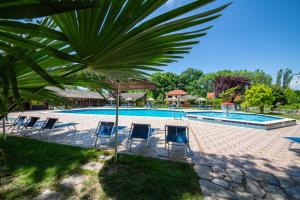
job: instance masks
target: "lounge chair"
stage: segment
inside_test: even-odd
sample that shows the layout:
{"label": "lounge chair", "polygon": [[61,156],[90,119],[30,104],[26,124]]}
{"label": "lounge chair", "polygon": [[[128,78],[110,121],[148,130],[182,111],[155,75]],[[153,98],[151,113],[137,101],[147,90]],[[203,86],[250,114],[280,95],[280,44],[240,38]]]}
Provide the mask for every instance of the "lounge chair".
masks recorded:
{"label": "lounge chair", "polygon": [[31,135],[34,129],[37,125],[40,118],[41,117],[34,117],[30,116],[30,118],[29,118],[21,129],[23,131],[23,135],[25,135],[25,133],[26,133],[29,128],[31,132],[30,131],[30,135]]}
{"label": "lounge chair", "polygon": [[154,133],[155,129],[152,129],[150,124],[140,124],[132,123],[129,135],[130,145],[129,151],[131,151],[131,147],[133,139],[134,139],[144,140],[145,146],[145,150],[148,145],[148,141],[151,136],[154,136]]}
{"label": "lounge chair", "polygon": [[55,129],[68,127],[68,131],[71,132],[70,126],[74,127],[74,130],[77,131],[76,129],[76,125],[80,124],[78,123],[71,123],[73,122],[67,123],[60,123],[58,120],[58,118],[47,118],[43,124],[39,131],[40,135],[41,138],[41,131],[49,130],[48,139],[49,141],[52,131]]}
{"label": "lounge chair", "polygon": [[11,135],[16,127],[17,129],[16,135],[18,133],[21,127],[25,124],[27,117],[25,116],[19,115],[21,116],[18,116],[16,120],[11,124],[12,128],[11,133]]}
{"label": "lounge chair", "polygon": [[168,156],[170,155],[169,152],[169,145],[170,143],[173,145],[179,145],[183,144],[185,148],[185,158],[187,155],[187,149],[189,146],[189,130],[187,126],[182,126],[166,125],[165,128],[165,148],[167,145],[168,151]]}
{"label": "lounge chair", "polygon": [[96,147],[98,139],[98,137],[101,138],[109,139],[109,141],[112,137],[114,133],[114,129],[115,125],[114,122],[99,122],[95,132],[96,139],[95,142],[95,147]]}
{"label": "lounge chair", "polygon": [[39,131],[40,137],[40,139],[42,135],[42,131],[44,131],[48,130],[49,132],[48,137],[48,141],[50,137],[52,132],[55,127],[55,126],[58,122],[58,118],[47,118],[41,127]]}
{"label": "lounge chair", "polygon": [[300,137],[284,137],[287,139],[291,141],[291,143],[289,147],[289,150],[291,150],[292,145],[295,143],[299,143],[300,145]]}

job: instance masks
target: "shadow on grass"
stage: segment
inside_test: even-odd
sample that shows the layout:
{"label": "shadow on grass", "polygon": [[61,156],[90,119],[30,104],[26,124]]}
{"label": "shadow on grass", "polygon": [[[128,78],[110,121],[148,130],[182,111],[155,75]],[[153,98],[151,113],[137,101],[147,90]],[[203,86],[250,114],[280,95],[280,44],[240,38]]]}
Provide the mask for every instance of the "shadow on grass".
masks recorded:
{"label": "shadow on grass", "polygon": [[185,199],[203,199],[200,189],[197,176],[190,164],[169,161],[130,155],[120,154],[117,164],[112,161],[112,160],[106,163],[103,169],[99,173],[99,181],[104,191],[110,198],[126,200],[137,199],[170,199],[174,200]]}
{"label": "shadow on grass", "polygon": [[3,148],[6,154],[7,164],[8,170],[12,173],[13,183],[7,183],[7,185],[0,190],[0,199],[13,199],[20,198],[25,196],[32,197],[40,193],[43,188],[56,187],[64,176],[78,170],[81,165],[92,159],[95,159],[103,152],[95,149],[86,149],[78,147],[56,144],[12,136],[7,138],[6,143],[0,137],[0,147]]}

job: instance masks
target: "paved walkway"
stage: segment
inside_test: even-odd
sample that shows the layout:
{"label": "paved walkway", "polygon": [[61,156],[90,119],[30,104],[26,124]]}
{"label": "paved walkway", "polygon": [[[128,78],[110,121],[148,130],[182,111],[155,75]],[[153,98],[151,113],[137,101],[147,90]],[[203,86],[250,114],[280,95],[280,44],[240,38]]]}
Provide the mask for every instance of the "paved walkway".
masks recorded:
{"label": "paved walkway", "polygon": [[[144,152],[144,144],[139,142],[133,143],[132,153],[161,158],[162,159],[167,159],[167,152],[164,146],[164,127],[166,124],[181,125],[186,125],[190,127],[190,143],[191,149],[189,153],[189,157],[193,164],[201,166],[207,166],[212,168],[217,167],[224,169],[237,169],[255,171],[274,174],[277,177],[281,177],[300,176],[300,150],[289,151],[290,142],[283,137],[290,136],[300,136],[300,124],[297,125],[269,131],[256,129],[232,126],[196,121],[177,120],[162,118],[130,117],[120,116],[120,125],[129,126],[132,122],[139,123],[149,123],[154,128],[158,128],[154,138],[150,139],[149,148]],[[40,111],[38,112],[28,112],[22,113],[28,116],[40,116],[43,120],[47,117],[55,117],[59,118],[61,122],[78,122],[77,132],[69,132],[65,129],[54,131],[51,141],[59,143],[75,145],[86,147],[93,147],[94,143],[93,133],[97,125],[97,121],[114,121],[114,116],[108,116],[82,115],[56,113],[52,111]],[[119,139],[119,147],[121,152],[128,152],[127,140],[125,134],[121,133]],[[113,143],[109,144],[103,142],[97,146],[100,148],[112,148]],[[173,153],[183,155],[183,148],[177,148],[170,151]],[[298,150],[300,145],[294,144],[293,147]],[[9,116],[18,116],[20,113],[14,113]],[[38,138],[35,134],[32,136]]]}

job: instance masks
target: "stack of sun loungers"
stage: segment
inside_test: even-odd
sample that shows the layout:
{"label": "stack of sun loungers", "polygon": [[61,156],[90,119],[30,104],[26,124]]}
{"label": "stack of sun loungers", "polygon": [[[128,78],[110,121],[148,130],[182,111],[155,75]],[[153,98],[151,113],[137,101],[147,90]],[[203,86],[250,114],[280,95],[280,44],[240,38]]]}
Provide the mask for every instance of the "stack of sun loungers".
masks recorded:
{"label": "stack of sun loungers", "polygon": [[20,115],[10,124],[8,124],[8,127],[11,127],[11,134],[16,133],[14,134],[19,134],[19,133],[23,136],[31,136],[35,130],[39,134],[41,139],[43,133],[47,134],[48,141],[49,140],[52,134],[53,130],[58,129],[64,128],[68,128],[69,133],[71,131],[70,127],[74,127],[75,132],[76,130],[76,125],[80,124],[78,123],[60,123],[58,118],[48,118],[45,120],[40,120],[40,117],[31,116],[28,118],[25,116]]}

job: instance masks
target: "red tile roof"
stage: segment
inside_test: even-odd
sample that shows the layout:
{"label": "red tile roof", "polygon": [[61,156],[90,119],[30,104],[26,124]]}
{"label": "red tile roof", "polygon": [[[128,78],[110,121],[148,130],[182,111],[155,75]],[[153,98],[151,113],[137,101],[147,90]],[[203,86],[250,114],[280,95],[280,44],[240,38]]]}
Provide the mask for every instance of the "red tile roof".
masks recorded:
{"label": "red tile roof", "polygon": [[215,98],[215,93],[213,92],[208,92],[207,94],[207,98]]}
{"label": "red tile roof", "polygon": [[167,96],[176,95],[187,95],[187,93],[185,91],[181,90],[171,90],[173,91],[168,91],[170,92],[166,93]]}

